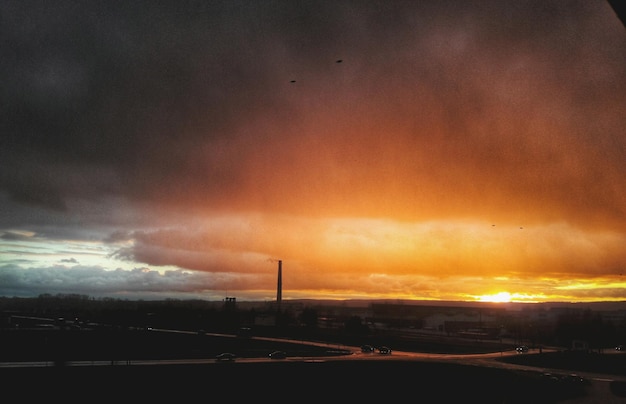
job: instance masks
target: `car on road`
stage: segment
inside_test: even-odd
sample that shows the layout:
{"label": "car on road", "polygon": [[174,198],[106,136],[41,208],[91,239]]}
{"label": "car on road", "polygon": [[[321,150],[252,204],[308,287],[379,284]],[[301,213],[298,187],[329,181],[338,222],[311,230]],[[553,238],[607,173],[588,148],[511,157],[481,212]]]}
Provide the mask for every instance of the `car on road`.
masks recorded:
{"label": "car on road", "polygon": [[366,344],[361,346],[361,352],[366,353],[371,353],[375,351],[374,347]]}
{"label": "car on road", "polygon": [[385,346],[382,346],[378,348],[380,354],[389,355],[393,352],[392,351],[389,347]]}
{"label": "car on road", "polygon": [[529,348],[526,346],[518,346],[516,349],[517,352],[520,353],[524,353],[528,352]]}
{"label": "car on road", "polygon": [[284,359],[288,356],[287,355],[285,351],[274,351],[269,354],[269,358],[272,359]]}
{"label": "car on road", "polygon": [[222,353],[221,353],[216,356],[216,360],[220,362],[226,362],[233,361],[236,359],[236,355],[232,353],[228,352],[224,352]]}

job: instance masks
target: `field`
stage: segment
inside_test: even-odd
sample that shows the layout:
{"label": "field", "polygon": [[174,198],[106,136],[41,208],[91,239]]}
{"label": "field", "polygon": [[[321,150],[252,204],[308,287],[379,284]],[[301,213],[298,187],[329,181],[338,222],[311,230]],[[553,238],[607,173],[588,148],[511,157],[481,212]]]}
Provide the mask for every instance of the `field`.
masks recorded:
{"label": "field", "polygon": [[[84,397],[95,396],[102,400],[176,400],[202,397],[207,399],[240,400],[270,399],[280,402],[304,399],[311,400],[386,402],[390,400],[408,400],[450,403],[463,402],[500,403],[558,403],[568,399],[585,398],[588,389],[585,384],[556,383],[541,376],[539,372],[518,371],[442,362],[397,360],[384,361],[368,360],[349,361],[326,359],[320,362],[314,358],[328,355],[328,348],[246,338],[218,337],[192,333],[182,334],[153,331],[95,332],[51,331],[7,331],[0,334],[2,339],[0,361],[41,360],[49,361],[48,366],[36,368],[2,368],[0,372],[4,386],[23,386],[25,381],[34,388],[20,387],[21,393],[32,399],[44,399],[52,395]],[[309,356],[310,360],[303,362],[283,360],[250,363],[232,362],[191,365],[136,365],[133,360],[147,359],[214,358],[219,352],[234,352],[239,357],[266,357],[272,350],[284,350],[291,356]],[[562,355],[515,355],[514,360],[537,366],[572,366],[576,364]],[[112,361],[110,365],[90,366],[88,362],[83,362],[84,366],[68,366],[69,361]],[[623,355],[602,355],[617,360],[611,369],[618,372],[624,367]],[[585,365],[604,366],[598,363],[579,357],[577,363],[579,367]],[[414,342],[414,346],[428,346],[437,350],[445,349],[439,344]],[[476,344],[474,352],[485,348],[483,344]],[[409,343],[405,340],[396,343],[407,348]],[[468,345],[464,347],[451,350],[469,350]],[[395,341],[388,340],[392,347]]]}
{"label": "field", "polygon": [[31,399],[68,396],[78,398],[96,396],[101,400],[143,400],[219,399],[236,401],[262,399],[283,402],[305,399],[309,401],[390,402],[390,400],[439,402],[524,403],[555,403],[562,399],[584,394],[584,388],[564,389],[523,373],[453,364],[404,361],[353,361],[301,362],[282,361],[255,363],[219,363],[206,365],[128,366],[53,367],[1,369],[0,373],[4,386],[20,386],[26,396]]}

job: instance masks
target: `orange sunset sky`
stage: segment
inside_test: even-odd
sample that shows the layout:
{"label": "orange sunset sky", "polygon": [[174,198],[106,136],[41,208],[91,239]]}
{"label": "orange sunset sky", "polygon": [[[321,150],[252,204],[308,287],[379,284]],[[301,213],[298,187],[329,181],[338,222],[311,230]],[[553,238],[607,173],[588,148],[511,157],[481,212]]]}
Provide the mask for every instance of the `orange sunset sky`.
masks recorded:
{"label": "orange sunset sky", "polygon": [[1,93],[0,188],[0,296],[36,296],[43,293],[143,299],[272,300],[276,298],[277,260],[282,260],[283,299],[391,299],[537,302],[626,300],[626,30],[610,2],[598,0],[572,1],[197,1],[61,2],[11,1],[1,3],[0,70],[4,78]]}

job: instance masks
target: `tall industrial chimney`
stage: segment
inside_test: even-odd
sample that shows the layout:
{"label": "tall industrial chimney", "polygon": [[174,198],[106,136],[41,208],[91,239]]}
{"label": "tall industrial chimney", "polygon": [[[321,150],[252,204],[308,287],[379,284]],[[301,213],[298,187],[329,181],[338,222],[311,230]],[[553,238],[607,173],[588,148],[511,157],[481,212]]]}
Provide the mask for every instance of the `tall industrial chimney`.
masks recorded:
{"label": "tall industrial chimney", "polygon": [[282,297],[282,260],[278,260],[278,271],[277,292],[277,304],[279,308],[281,303]]}

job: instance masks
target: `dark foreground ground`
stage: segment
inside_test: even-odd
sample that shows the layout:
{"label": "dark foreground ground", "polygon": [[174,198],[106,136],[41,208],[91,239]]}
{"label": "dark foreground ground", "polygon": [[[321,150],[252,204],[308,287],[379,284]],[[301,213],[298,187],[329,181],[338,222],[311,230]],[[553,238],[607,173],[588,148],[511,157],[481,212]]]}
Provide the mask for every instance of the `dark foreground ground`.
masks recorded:
{"label": "dark foreground ground", "polygon": [[154,400],[179,402],[189,400],[210,402],[215,399],[239,403],[255,400],[275,402],[347,402],[390,403],[395,401],[441,403],[479,402],[484,403],[555,403],[565,399],[584,396],[584,386],[565,386],[549,383],[541,378],[520,372],[436,362],[390,361],[271,362],[259,363],[219,363],[203,365],[131,365],[72,367],[52,367],[0,369],[0,378],[6,391],[16,392],[16,397],[31,402],[35,400],[56,399],[72,401],[97,399],[101,402],[113,401],[136,401],[145,402]]}
{"label": "dark foreground ground", "polygon": [[[181,334],[155,331],[119,332],[39,332],[7,331],[0,333],[0,362],[45,361],[45,367],[0,368],[0,381],[7,397],[33,402],[47,400],[140,402],[197,400],[204,401],[220,400],[241,403],[252,400],[270,400],[274,402],[364,402],[371,403],[400,401],[438,403],[563,403],[626,402],[626,386],[613,382],[601,401],[589,393],[598,390],[590,387],[588,381],[558,380],[546,377],[539,368],[563,369],[564,374],[587,371],[622,376],[626,375],[626,354],[590,355],[562,353],[517,355],[509,359],[517,364],[536,367],[537,371],[510,370],[449,362],[390,360],[335,360],[328,358],[329,348],[245,338],[225,338],[193,333]],[[135,362],[144,359],[213,359],[221,352],[233,352],[240,358],[265,358],[259,362],[240,361],[191,365],[139,365]],[[311,357],[309,361],[267,360],[267,355],[274,350],[284,350],[291,356]],[[393,347],[411,348],[410,342],[388,339],[384,341]],[[437,343],[436,352],[445,349],[457,353],[461,346],[444,347]],[[421,341],[413,341],[417,351],[430,346]],[[105,361],[112,364],[90,365],[88,361]],[[74,366],[71,361],[84,361],[85,366]],[[486,347],[482,343],[473,350],[480,351]],[[362,342],[381,342],[370,339]]]}

